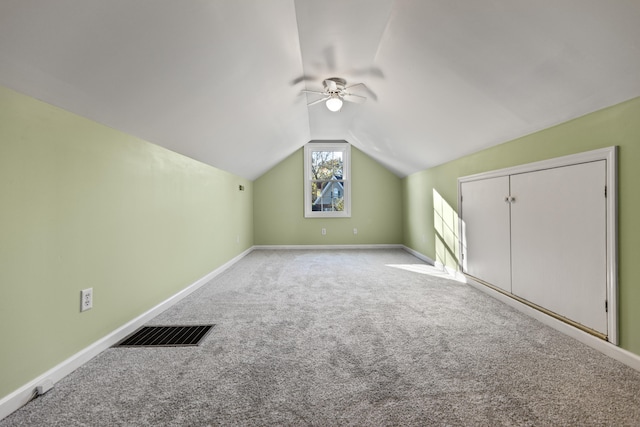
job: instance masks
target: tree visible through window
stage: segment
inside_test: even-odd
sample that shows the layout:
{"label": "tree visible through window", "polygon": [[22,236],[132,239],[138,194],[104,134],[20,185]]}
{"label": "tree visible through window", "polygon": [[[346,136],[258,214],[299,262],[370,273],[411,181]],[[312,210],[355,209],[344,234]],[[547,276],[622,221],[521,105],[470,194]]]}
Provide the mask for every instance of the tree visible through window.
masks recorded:
{"label": "tree visible through window", "polygon": [[309,217],[330,216],[350,216],[349,189],[350,187],[348,177],[350,146],[346,143],[310,143],[305,146],[305,174],[306,178],[305,191],[305,216]]}

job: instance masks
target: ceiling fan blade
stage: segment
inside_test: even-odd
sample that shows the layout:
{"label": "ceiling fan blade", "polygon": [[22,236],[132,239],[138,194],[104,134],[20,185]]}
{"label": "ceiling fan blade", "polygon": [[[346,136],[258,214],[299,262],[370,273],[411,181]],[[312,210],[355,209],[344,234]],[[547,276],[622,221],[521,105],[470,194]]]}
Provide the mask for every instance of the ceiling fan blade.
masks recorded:
{"label": "ceiling fan blade", "polygon": [[363,103],[366,101],[366,97],[358,95],[348,93],[344,93],[342,97],[344,101],[352,102],[357,103]]}
{"label": "ceiling fan blade", "polygon": [[305,75],[301,75],[290,82],[290,83],[292,86],[304,81],[311,80],[315,80],[318,78],[315,76]]}
{"label": "ceiling fan blade", "polygon": [[376,67],[370,67],[368,68],[361,68],[351,69],[348,71],[348,75],[360,76],[361,75],[368,75],[380,78],[384,78],[384,74],[380,68]]}
{"label": "ceiling fan blade", "polygon": [[323,98],[312,102],[307,104],[308,107],[311,106],[318,104],[327,100],[330,99],[330,96],[327,96]]}
{"label": "ceiling fan blade", "polygon": [[360,86],[368,93],[369,97],[377,101],[377,95],[363,83],[358,83],[356,84],[355,84],[345,88],[345,90],[346,90]]}
{"label": "ceiling fan blade", "polygon": [[301,90],[301,93],[310,93],[323,95],[327,96],[329,95],[325,92],[318,91],[306,90]]}
{"label": "ceiling fan blade", "polygon": [[363,83],[359,83],[346,87],[345,86],[345,91],[346,90],[360,86],[365,87],[363,88],[367,88],[365,84]]}

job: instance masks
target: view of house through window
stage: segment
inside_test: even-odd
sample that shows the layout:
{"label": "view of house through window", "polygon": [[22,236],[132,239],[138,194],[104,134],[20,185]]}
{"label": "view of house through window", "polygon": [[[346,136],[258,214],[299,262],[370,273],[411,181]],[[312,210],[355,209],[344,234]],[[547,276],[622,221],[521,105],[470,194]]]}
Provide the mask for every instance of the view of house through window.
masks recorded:
{"label": "view of house through window", "polygon": [[348,179],[349,157],[349,143],[309,143],[305,148],[305,176],[307,177],[305,193],[305,216],[309,217],[320,216],[349,216],[349,183]]}
{"label": "view of house through window", "polygon": [[311,169],[312,175],[311,188],[313,201],[312,206],[312,211],[344,211],[344,205],[343,164],[343,156],[341,151],[311,151]]}

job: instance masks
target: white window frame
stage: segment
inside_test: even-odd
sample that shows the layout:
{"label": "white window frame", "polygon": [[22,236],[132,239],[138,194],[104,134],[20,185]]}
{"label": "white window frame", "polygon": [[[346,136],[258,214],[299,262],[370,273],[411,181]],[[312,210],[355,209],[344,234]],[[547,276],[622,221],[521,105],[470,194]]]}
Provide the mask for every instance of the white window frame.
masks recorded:
{"label": "white window frame", "polygon": [[[310,142],[304,146],[304,214],[306,218],[329,218],[336,217],[338,218],[351,217],[351,165],[350,161],[351,145],[346,142]],[[311,166],[311,153],[314,151],[341,151],[343,158],[343,173],[342,180],[344,192],[344,211],[313,211],[312,206],[313,200],[310,188],[313,180]]]}

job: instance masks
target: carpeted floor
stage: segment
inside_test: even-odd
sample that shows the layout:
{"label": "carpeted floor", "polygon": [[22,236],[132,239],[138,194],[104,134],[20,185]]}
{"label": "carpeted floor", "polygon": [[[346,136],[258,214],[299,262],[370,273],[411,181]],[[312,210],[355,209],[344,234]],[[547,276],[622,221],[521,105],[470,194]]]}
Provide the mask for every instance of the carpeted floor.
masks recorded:
{"label": "carpeted floor", "polygon": [[110,348],[57,384],[54,389],[0,422],[0,426],[121,426],[294,425],[451,425],[456,426],[549,425],[640,425],[640,373],[522,314],[467,285],[447,279],[402,250],[342,251],[255,251],[195,293],[160,315],[150,325],[215,323],[215,328],[198,348]]}

